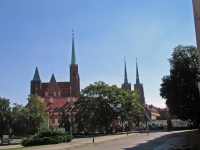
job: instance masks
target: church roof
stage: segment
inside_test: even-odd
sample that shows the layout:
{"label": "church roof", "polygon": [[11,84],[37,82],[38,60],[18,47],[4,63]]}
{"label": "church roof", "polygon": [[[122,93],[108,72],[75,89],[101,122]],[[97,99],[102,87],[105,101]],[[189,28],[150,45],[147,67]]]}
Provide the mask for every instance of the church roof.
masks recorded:
{"label": "church roof", "polygon": [[52,76],[48,85],[47,90],[48,91],[60,91],[60,90],[57,83],[55,78],[53,73]]}
{"label": "church roof", "polygon": [[71,103],[73,101],[77,101],[77,98],[68,97],[70,98],[53,98],[51,103],[49,98],[44,98],[43,102],[46,104],[48,109],[50,110],[63,109],[63,108],[67,109],[71,109],[73,107]]}
{"label": "church roof", "polygon": [[41,81],[40,78],[38,68],[36,67],[35,73],[32,81]]}

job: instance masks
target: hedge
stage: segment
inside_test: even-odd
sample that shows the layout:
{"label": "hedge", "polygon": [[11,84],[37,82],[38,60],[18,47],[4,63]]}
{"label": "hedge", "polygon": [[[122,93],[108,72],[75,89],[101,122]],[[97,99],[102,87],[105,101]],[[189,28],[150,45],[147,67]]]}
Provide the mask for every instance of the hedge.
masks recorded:
{"label": "hedge", "polygon": [[72,140],[72,136],[66,133],[66,132],[50,130],[44,130],[40,131],[29,138],[23,138],[21,144],[21,145],[26,147],[27,146],[41,145],[52,144],[57,144],[63,142],[65,142],[65,136],[66,138],[66,142],[70,142]]}

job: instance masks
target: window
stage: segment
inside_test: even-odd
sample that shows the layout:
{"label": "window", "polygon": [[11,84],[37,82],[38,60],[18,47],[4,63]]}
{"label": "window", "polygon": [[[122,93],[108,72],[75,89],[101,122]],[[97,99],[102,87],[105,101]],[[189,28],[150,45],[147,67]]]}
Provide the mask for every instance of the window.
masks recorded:
{"label": "window", "polygon": [[75,71],[73,71],[73,76],[75,76]]}
{"label": "window", "polygon": [[71,122],[73,122],[73,119],[71,119]]}
{"label": "window", "polygon": [[54,96],[56,96],[56,92],[54,92]]}
{"label": "window", "polygon": [[45,92],[46,98],[48,96],[48,92]]}
{"label": "window", "polygon": [[61,119],[58,119],[58,123],[62,122],[61,121]]}
{"label": "window", "polygon": [[55,119],[52,119],[52,124],[55,124]]}

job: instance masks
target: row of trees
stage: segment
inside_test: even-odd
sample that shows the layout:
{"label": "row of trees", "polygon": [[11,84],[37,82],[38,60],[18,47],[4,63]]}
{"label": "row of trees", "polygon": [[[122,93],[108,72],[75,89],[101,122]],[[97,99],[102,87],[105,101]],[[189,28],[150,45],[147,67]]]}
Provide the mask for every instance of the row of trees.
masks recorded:
{"label": "row of trees", "polygon": [[40,101],[37,95],[29,95],[27,100],[28,100],[27,108],[19,104],[15,103],[14,102],[13,107],[10,106],[10,102],[9,99],[4,98],[0,98],[0,135],[7,134],[14,134],[19,133],[23,134],[26,132],[27,134],[30,133],[32,134],[37,132],[40,127],[45,123],[44,112],[47,106],[40,102]]}
{"label": "row of trees", "polygon": [[91,84],[81,91],[80,97],[79,97],[78,101],[75,102],[74,105],[73,111],[77,111],[76,115],[75,116],[79,131],[88,130],[86,131],[91,131],[91,127],[94,130],[104,131],[108,132],[109,127],[112,122],[120,119],[122,123],[132,121],[133,118],[138,119],[140,118],[141,113],[144,109],[138,102],[138,95],[136,91],[125,91],[117,87],[116,85],[110,86],[101,81],[97,82],[93,83],[95,84]]}
{"label": "row of trees", "polygon": [[172,54],[172,58],[169,59],[170,67],[170,74],[165,76],[162,78],[162,82],[160,90],[160,96],[166,100],[166,104],[169,109],[170,113],[176,116],[180,119],[184,120],[189,119],[193,121],[199,122],[200,118],[200,110],[199,112],[200,104],[200,100],[198,88],[198,83],[200,78],[199,75],[198,56],[196,47],[192,46],[184,46],[180,45],[176,47],[175,47],[173,52]]}
{"label": "row of trees", "polygon": [[[138,102],[138,95],[136,91],[125,91],[117,87],[116,85],[110,86],[101,81],[92,84],[83,89],[79,98],[74,104],[74,108],[71,112],[77,112],[75,116],[76,118],[76,122],[78,125],[78,129],[82,131],[86,128],[89,132],[92,127],[91,122],[92,120],[93,129],[104,130],[108,133],[108,129],[112,121],[117,120],[121,120],[121,123],[130,122],[135,118],[135,120],[139,120],[141,113],[144,109]],[[0,98],[0,135],[5,134],[14,134],[19,133],[23,134],[26,132],[27,134],[30,133],[32,134],[37,132],[40,127],[45,123],[44,114],[46,107],[45,103],[41,103],[37,95],[28,95],[28,103],[26,107],[23,106],[16,103],[14,103],[11,109],[9,99],[4,98]],[[70,131],[70,123],[65,111],[63,110],[60,122],[59,127],[64,127],[66,131]]]}

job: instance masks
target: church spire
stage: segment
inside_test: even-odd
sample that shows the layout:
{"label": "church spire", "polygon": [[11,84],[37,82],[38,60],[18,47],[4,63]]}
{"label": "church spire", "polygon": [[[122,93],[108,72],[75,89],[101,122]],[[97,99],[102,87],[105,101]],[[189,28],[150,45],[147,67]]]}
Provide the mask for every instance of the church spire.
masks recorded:
{"label": "church spire", "polygon": [[72,50],[71,61],[71,65],[76,65],[76,57],[75,52],[74,39],[74,31],[72,29]]}
{"label": "church spire", "polygon": [[139,77],[138,68],[137,61],[137,57],[136,60],[136,84],[140,84]]}
{"label": "church spire", "polygon": [[125,70],[124,79],[124,83],[128,83],[128,80],[126,68],[126,64],[125,57],[124,58]]}
{"label": "church spire", "polygon": [[40,78],[37,66],[35,72],[33,79],[33,81],[41,81]]}

